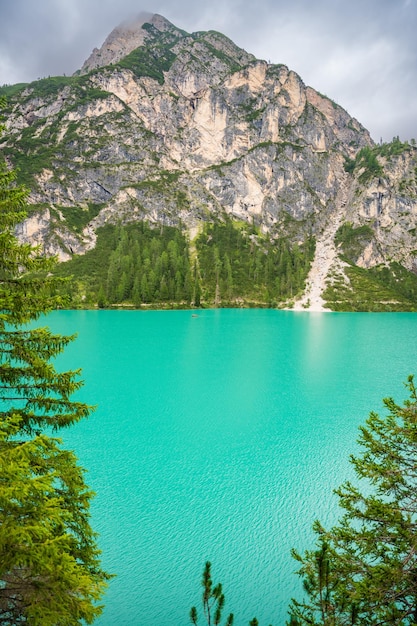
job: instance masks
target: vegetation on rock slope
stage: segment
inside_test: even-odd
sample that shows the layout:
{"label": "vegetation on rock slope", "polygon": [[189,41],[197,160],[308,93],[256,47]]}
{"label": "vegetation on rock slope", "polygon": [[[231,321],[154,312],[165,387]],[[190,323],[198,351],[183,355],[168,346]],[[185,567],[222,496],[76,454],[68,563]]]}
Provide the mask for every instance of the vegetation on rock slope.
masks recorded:
{"label": "vegetation on rock slope", "polygon": [[[342,209],[355,232],[349,244],[346,230],[336,242],[347,266],[334,277],[330,276],[324,296],[329,308],[353,310],[416,310],[414,282],[417,186],[417,150],[414,143],[401,143],[397,137],[390,144],[374,145],[365,129],[336,104],[304,85],[299,77],[282,65],[270,65],[255,59],[221,34],[212,31],[188,34],[160,17],[142,26],[145,33],[142,45],[114,63],[106,55],[106,65],[69,77],[49,77],[31,83],[0,88],[8,97],[9,132],[1,147],[9,162],[18,167],[18,178],[31,189],[32,215],[45,223],[38,236],[48,253],[75,258],[58,272],[75,276],[70,292],[72,306],[185,306],[199,302],[207,306],[261,305],[280,306],[300,294],[312,256],[312,245]],[[152,272],[145,263],[150,251],[120,262],[120,243],[113,230],[134,221],[152,223]],[[181,242],[182,266],[165,269],[166,237],[159,229],[160,224],[190,231],[200,228],[198,240]],[[119,290],[111,288],[110,256],[114,267],[123,267]],[[234,223],[229,249],[223,241],[224,214]],[[74,256],[87,250],[97,233],[98,248],[83,259]],[[368,244],[366,263],[359,258]],[[98,269],[92,259],[104,264]]]}
{"label": "vegetation on rock slope", "polygon": [[374,240],[374,234],[371,228],[366,225],[355,227],[350,223],[344,223],[337,231],[335,241],[338,246],[341,260],[346,263],[343,275],[338,274],[330,275],[323,296],[328,307],[335,311],[385,311],[389,312],[402,311],[417,311],[417,275],[396,262],[378,265],[367,269],[357,266],[356,262],[367,245]]}
{"label": "vegetation on rock slope", "polygon": [[72,280],[64,286],[72,306],[156,306],[170,307],[210,306],[278,306],[302,291],[314,252],[314,241],[310,237],[302,246],[283,237],[275,241],[260,235],[254,227],[227,220],[207,224],[191,246],[180,228],[165,226],[152,227],[146,222],[115,226],[108,225],[99,230],[97,245],[93,250],[57,267],[56,274],[60,276],[71,276]]}

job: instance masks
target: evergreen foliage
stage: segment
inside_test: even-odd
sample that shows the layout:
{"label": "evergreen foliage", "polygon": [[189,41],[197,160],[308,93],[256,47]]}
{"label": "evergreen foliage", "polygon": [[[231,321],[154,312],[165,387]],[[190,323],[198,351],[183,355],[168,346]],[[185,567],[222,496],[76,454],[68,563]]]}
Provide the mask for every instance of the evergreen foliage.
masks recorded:
{"label": "evergreen foliage", "polygon": [[109,258],[116,245],[116,230],[114,226],[107,225],[97,230],[97,241],[95,247],[84,255],[75,256],[68,262],[57,264],[53,271],[55,276],[67,278],[71,276],[71,280],[65,280],[60,287],[60,292],[65,296],[72,307],[77,307],[83,304],[87,306],[92,306],[100,289],[105,283],[107,275]]}
{"label": "evergreen foliage", "polygon": [[363,184],[375,177],[381,177],[385,173],[381,163],[377,157],[385,157],[389,158],[403,153],[403,152],[411,149],[410,144],[401,142],[398,137],[394,137],[392,142],[380,144],[372,147],[366,146],[359,150],[354,159],[345,158],[345,171],[352,174],[357,172],[359,182]]}
{"label": "evergreen foliage", "polygon": [[340,226],[335,235],[335,244],[341,248],[344,260],[346,260],[351,263],[355,263],[365,248],[368,243],[374,239],[374,233],[370,226],[364,225],[355,228],[352,223],[346,222]]}
{"label": "evergreen foliage", "polygon": [[80,386],[79,371],[58,372],[51,362],[73,338],[53,334],[48,328],[33,328],[28,324],[61,303],[59,296],[52,296],[53,280],[48,276],[53,264],[28,244],[19,244],[14,235],[14,228],[24,217],[26,192],[15,184],[16,174],[0,161],[0,511],[0,623],[5,626],[28,623],[32,626],[67,626],[92,622],[102,612],[98,602],[102,596],[108,575],[101,570],[96,538],[89,524],[89,502],[92,495],[84,481],[83,472],[73,454],[63,449],[59,440],[46,434],[72,424],[88,415],[91,408],[80,402],[71,401],[71,396]]}
{"label": "evergreen foliage", "polygon": [[417,623],[417,502],[416,498],[417,478],[417,394],[413,378],[409,377],[407,385],[410,396],[401,407],[390,398],[383,400],[389,415],[382,417],[372,411],[365,426],[360,429],[359,443],[362,447],[361,455],[350,457],[358,479],[363,482],[363,491],[348,481],[336,490],[343,512],[338,524],[327,531],[316,521],[314,528],[317,538],[317,547],[301,555],[294,551],[293,555],[301,565],[299,573],[303,580],[305,596],[303,601],[293,600],[290,607],[290,625],[297,626],[304,624],[334,626],[391,624],[397,626],[410,626]]}
{"label": "evergreen foliage", "polygon": [[206,225],[195,243],[196,256],[192,259],[188,240],[180,228],[164,226],[152,227],[146,222],[114,226],[108,225],[98,230],[97,248],[57,267],[55,273],[60,276],[73,276],[73,281],[65,287],[73,306],[93,306],[96,302],[100,307],[129,305],[136,307],[158,305],[165,307],[204,306],[233,306],[245,304],[271,306],[294,296],[302,290],[314,252],[314,241],[308,238],[303,247],[292,243],[286,238],[273,240],[259,236],[253,227],[241,226],[230,220]]}
{"label": "evergreen foliage", "polygon": [[[222,618],[222,614],[225,602],[225,598],[220,582],[214,587],[211,575],[211,562],[206,562],[204,569],[201,583],[203,587],[202,601],[204,618],[208,626],[219,626]],[[194,626],[198,626],[198,611],[194,605],[190,611],[190,621]],[[225,622],[225,626],[232,626],[234,622],[234,614],[230,613]],[[259,622],[255,616],[249,623],[249,626],[259,626]]]}
{"label": "evergreen foliage", "polygon": [[168,71],[175,59],[175,54],[170,51],[168,47],[156,46],[152,48],[139,47],[134,50],[128,55],[122,58],[117,64],[120,67],[131,70],[137,77],[147,76],[156,80],[162,85],[164,82],[164,72]]}
{"label": "evergreen foliage", "polygon": [[144,303],[176,301],[177,302],[191,303],[191,274],[189,262],[187,241],[179,229],[174,229],[162,226],[158,229],[151,229],[147,223],[143,223],[119,229],[118,244],[110,257],[106,286],[107,301],[111,304],[132,301],[136,306]]}
{"label": "evergreen foliage", "polygon": [[375,239],[372,229],[367,224],[355,228],[352,223],[346,222],[338,230],[335,237],[335,242],[339,249],[341,259],[350,265],[344,269],[347,280],[339,276],[330,277],[323,295],[327,305],[335,311],[417,311],[417,275],[395,262],[366,269],[355,265],[367,245]]}
{"label": "evergreen foliage", "polygon": [[378,151],[369,147],[364,147],[359,152],[356,158],[355,167],[362,171],[359,176],[359,181],[363,184],[375,177],[383,175],[383,169],[378,160]]}
{"label": "evergreen foliage", "polygon": [[134,224],[113,226],[109,225],[100,229],[96,248],[85,255],[76,257],[71,261],[56,268],[57,275],[74,277],[70,284],[65,287],[73,305],[91,304],[96,303],[102,307],[114,305],[129,304],[137,307],[157,303],[166,306],[176,305],[189,306],[192,300],[193,287],[187,239],[179,228],[164,226],[152,228],[146,221]]}
{"label": "evergreen foliage", "polygon": [[[203,590],[202,599],[204,617],[208,626],[219,626],[222,617],[222,613],[225,602],[225,597],[222,590],[222,585],[219,583],[214,586],[211,576],[211,562],[206,562],[203,572],[202,581]],[[190,619],[193,625],[198,626],[198,613],[196,607],[193,606],[190,611]],[[225,622],[225,626],[232,626],[234,619],[233,613],[230,613]]]}
{"label": "evergreen foliage", "polygon": [[59,208],[65,215],[66,224],[74,233],[81,233],[85,227],[99,212],[103,208],[103,204],[88,203],[88,205],[83,207],[79,206],[65,207],[59,207],[55,204],[55,208]]}
{"label": "evergreen foliage", "polygon": [[402,297],[403,300],[408,300],[412,305],[414,309],[417,309],[417,275],[413,272],[409,271],[397,262],[389,263],[389,266],[378,266],[369,270],[370,275],[375,277]]}
{"label": "evergreen foliage", "polygon": [[366,269],[355,266],[346,267],[345,271],[348,281],[336,276],[329,281],[323,295],[326,305],[334,311],[384,311],[388,312],[403,311],[417,311],[417,276],[397,263],[393,263],[388,266],[378,266],[374,268]]}
{"label": "evergreen foliage", "polygon": [[205,300],[230,304],[239,299],[259,304],[276,304],[294,296],[303,289],[314,253],[314,241],[309,237],[302,246],[291,243],[289,239],[282,237],[276,240],[260,236],[253,227],[239,227],[228,218],[223,222],[215,222],[206,224],[196,243]]}

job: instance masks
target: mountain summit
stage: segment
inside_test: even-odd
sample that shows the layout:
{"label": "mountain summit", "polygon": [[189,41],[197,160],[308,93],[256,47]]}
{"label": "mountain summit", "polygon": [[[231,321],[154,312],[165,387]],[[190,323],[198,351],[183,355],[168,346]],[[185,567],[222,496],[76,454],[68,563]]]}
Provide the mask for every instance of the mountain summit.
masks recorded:
{"label": "mountain summit", "polygon": [[[288,272],[298,272],[297,250],[311,249],[306,241],[315,241],[315,250],[303,295],[298,287],[303,283],[303,272],[299,271],[297,284],[267,272],[272,281],[257,302],[282,304],[289,293],[300,308],[344,307],[367,308],[376,299],[385,310],[412,306],[414,283],[417,217],[417,159],[415,146],[398,142],[376,146],[363,126],[336,103],[307,85],[289,67],[259,60],[216,31],[185,33],[160,15],[143,15],[114,29],[100,49],[96,49],[73,77],[56,77],[0,90],[8,97],[7,136],[1,145],[11,164],[19,167],[21,179],[31,191],[32,214],[20,228],[20,237],[43,245],[46,251],[68,261],[75,255],[92,254],[106,227],[136,223],[179,228],[187,235],[197,275],[203,280],[198,245],[202,236],[209,245],[215,234],[206,235],[211,224],[229,224],[238,229],[244,250],[265,250],[258,260],[258,269],[262,267],[266,257],[285,244],[293,256],[280,255]],[[382,278],[392,286],[358,304],[351,304],[361,288]],[[218,267],[228,268],[228,303],[246,302],[245,297],[229,288],[238,266],[232,267],[230,250]],[[251,284],[261,278],[254,260],[247,262],[254,272]],[[396,285],[408,284],[400,298]]]}
{"label": "mountain summit", "polygon": [[181,34],[176,27],[163,17],[157,14],[141,13],[137,17],[122,23],[111,32],[106,39],[100,49],[95,48],[89,57],[84,63],[81,69],[80,73],[85,74],[93,70],[107,65],[116,63],[137,48],[143,45],[147,35],[149,38],[149,31],[142,28],[146,23],[152,25],[157,31],[161,32],[170,31],[181,36]]}

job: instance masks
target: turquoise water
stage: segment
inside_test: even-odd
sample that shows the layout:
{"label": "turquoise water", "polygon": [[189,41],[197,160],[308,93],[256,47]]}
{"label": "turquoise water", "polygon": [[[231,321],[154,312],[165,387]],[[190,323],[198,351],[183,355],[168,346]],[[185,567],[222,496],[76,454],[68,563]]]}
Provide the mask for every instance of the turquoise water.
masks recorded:
{"label": "turquoise water", "polygon": [[85,384],[80,398],[99,407],[88,420],[64,433],[65,444],[75,450],[82,465],[88,469],[87,483],[96,491],[92,524],[99,533],[105,568],[118,576],[110,583],[104,615],[96,622],[99,626],[182,626],[189,623],[189,608],[200,603],[200,579],[205,560],[211,560],[214,582],[222,582],[226,598],[225,612],[235,612],[235,626],[244,626],[256,615],[262,625],[283,626],[290,597],[298,591],[297,565],[291,558],[289,549],[311,547],[311,523],[318,517],[327,525],[337,519],[337,502],[331,490],[353,474],[347,457],[354,451],[358,425],[364,422],[370,410],[382,411],[382,397],[394,396],[400,403],[408,396],[403,384],[409,374],[416,372],[417,314],[342,314],[299,313],[267,310],[208,310],[195,317],[188,311],[142,312],[117,311],[55,312],[46,319],[53,330],[67,334],[78,332],[78,339],[67,349],[60,362],[59,369],[82,367]]}

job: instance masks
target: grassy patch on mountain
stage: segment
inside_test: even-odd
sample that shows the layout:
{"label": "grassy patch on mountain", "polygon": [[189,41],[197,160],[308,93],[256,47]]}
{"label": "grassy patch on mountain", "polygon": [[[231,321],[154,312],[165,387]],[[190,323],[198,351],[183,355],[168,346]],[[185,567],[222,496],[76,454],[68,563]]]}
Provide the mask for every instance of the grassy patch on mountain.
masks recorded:
{"label": "grassy patch on mountain", "polygon": [[388,267],[378,267],[370,269],[360,268],[354,265],[344,268],[348,280],[347,284],[341,277],[332,279],[323,294],[326,305],[334,311],[392,312],[409,311],[417,311],[417,276],[398,264],[392,264]]}
{"label": "grassy patch on mountain", "polygon": [[0,97],[5,97],[7,101],[7,99],[12,98],[18,94],[22,91],[28,86],[28,83],[18,83],[11,85],[5,84],[0,87]]}
{"label": "grassy patch on mountain", "polygon": [[69,123],[66,134],[61,138],[62,120],[66,112],[85,106],[88,102],[108,98],[109,94],[88,84],[86,77],[53,77],[47,79],[43,79],[29,85],[30,93],[26,98],[31,99],[38,97],[46,100],[55,99],[65,86],[72,85],[71,91],[63,101],[62,108],[53,115],[47,118],[36,116],[36,109],[30,124],[21,129],[19,138],[14,144],[6,145],[3,149],[5,155],[9,157],[17,171],[17,182],[33,189],[36,185],[34,181],[35,176],[45,169],[50,169],[56,172],[70,172],[73,159],[76,142],[80,140],[79,131],[80,123],[73,121]]}
{"label": "grassy patch on mountain", "polygon": [[393,138],[392,142],[384,143],[371,147],[367,146],[358,151],[354,159],[346,158],[344,167],[346,171],[352,174],[354,173],[358,175],[358,179],[361,184],[364,184],[376,177],[382,177],[384,174],[384,169],[379,157],[384,158],[390,158],[401,154],[405,151],[412,149],[409,143],[400,141],[399,138]]}
{"label": "grassy patch on mountain", "polygon": [[42,78],[27,85],[28,93],[24,101],[36,98],[47,99],[56,97],[58,93],[62,91],[67,87],[74,85],[77,79],[71,76],[56,76],[50,77]]}
{"label": "grassy patch on mountain", "polygon": [[146,179],[138,183],[131,185],[139,188],[143,188],[150,187],[160,191],[168,189],[173,185],[178,183],[178,179],[183,172],[179,170],[165,170],[159,169],[157,173],[157,177],[153,178]]}
{"label": "grassy patch on mountain", "polygon": [[191,36],[186,31],[179,28],[175,27],[175,30],[160,31],[151,23],[147,22],[142,25],[142,29],[147,31],[151,35],[158,40],[167,44],[173,44],[177,42],[181,38]]}
{"label": "grassy patch on mountain", "polygon": [[163,170],[158,170],[158,177],[146,179],[137,183],[129,183],[128,187],[140,190],[154,197],[161,196],[161,202],[165,203],[166,207],[171,204],[179,209],[189,208],[190,202],[187,187],[179,182],[179,178],[183,172],[179,171]]}
{"label": "grassy patch on mountain", "polygon": [[17,183],[25,185],[29,188],[33,186],[33,182],[34,176],[46,168],[51,169],[53,161],[57,158],[56,151],[56,147],[40,139],[43,133],[42,128],[45,124],[44,120],[39,120],[30,126],[22,129],[20,139],[15,148],[4,147],[4,154],[8,156],[12,161],[17,173]]}
{"label": "grassy patch on mountain", "polygon": [[135,76],[140,77],[146,76],[157,80],[160,84],[164,84],[164,73],[169,70],[176,57],[176,55],[170,51],[169,47],[157,46],[153,46],[152,48],[142,47],[137,48],[128,55],[119,61],[115,66],[131,70]]}
{"label": "grassy patch on mountain", "polygon": [[375,277],[382,282],[388,287],[394,291],[407,302],[411,303],[412,307],[417,307],[417,275],[413,272],[410,271],[397,262],[393,262],[388,266],[379,266],[368,270],[370,275]]}
{"label": "grassy patch on mountain", "polygon": [[109,97],[108,93],[96,87],[91,81],[89,76],[80,76],[61,76],[42,78],[27,85],[29,91],[26,100],[37,98],[48,100],[56,98],[58,94],[63,92],[68,86],[70,90],[67,97],[70,103],[73,103],[73,108],[97,99],[101,99]]}
{"label": "grassy patch on mountain", "polygon": [[[205,36],[202,37],[195,40],[201,43],[207,48],[208,54],[213,56],[223,63],[232,73],[236,72],[240,70],[242,66],[233,58],[223,51],[219,49],[210,43]],[[213,31],[209,31],[211,35],[218,34]]]}
{"label": "grassy patch on mountain", "polygon": [[343,259],[351,263],[355,263],[362,253],[367,245],[373,240],[374,236],[372,229],[367,225],[363,225],[355,228],[352,223],[347,222],[340,226],[335,236],[335,244],[339,247]]}
{"label": "grassy patch on mountain", "polygon": [[105,205],[101,204],[89,203],[85,206],[58,207],[65,219],[66,226],[76,233],[81,233],[85,227],[93,218],[97,216],[101,209]]}
{"label": "grassy patch on mountain", "polygon": [[348,173],[358,172],[358,179],[361,184],[365,184],[375,177],[379,177],[383,175],[383,168],[378,159],[379,152],[377,148],[373,148],[366,146],[360,150],[354,159],[346,159],[345,164],[345,171],[350,172]]}

